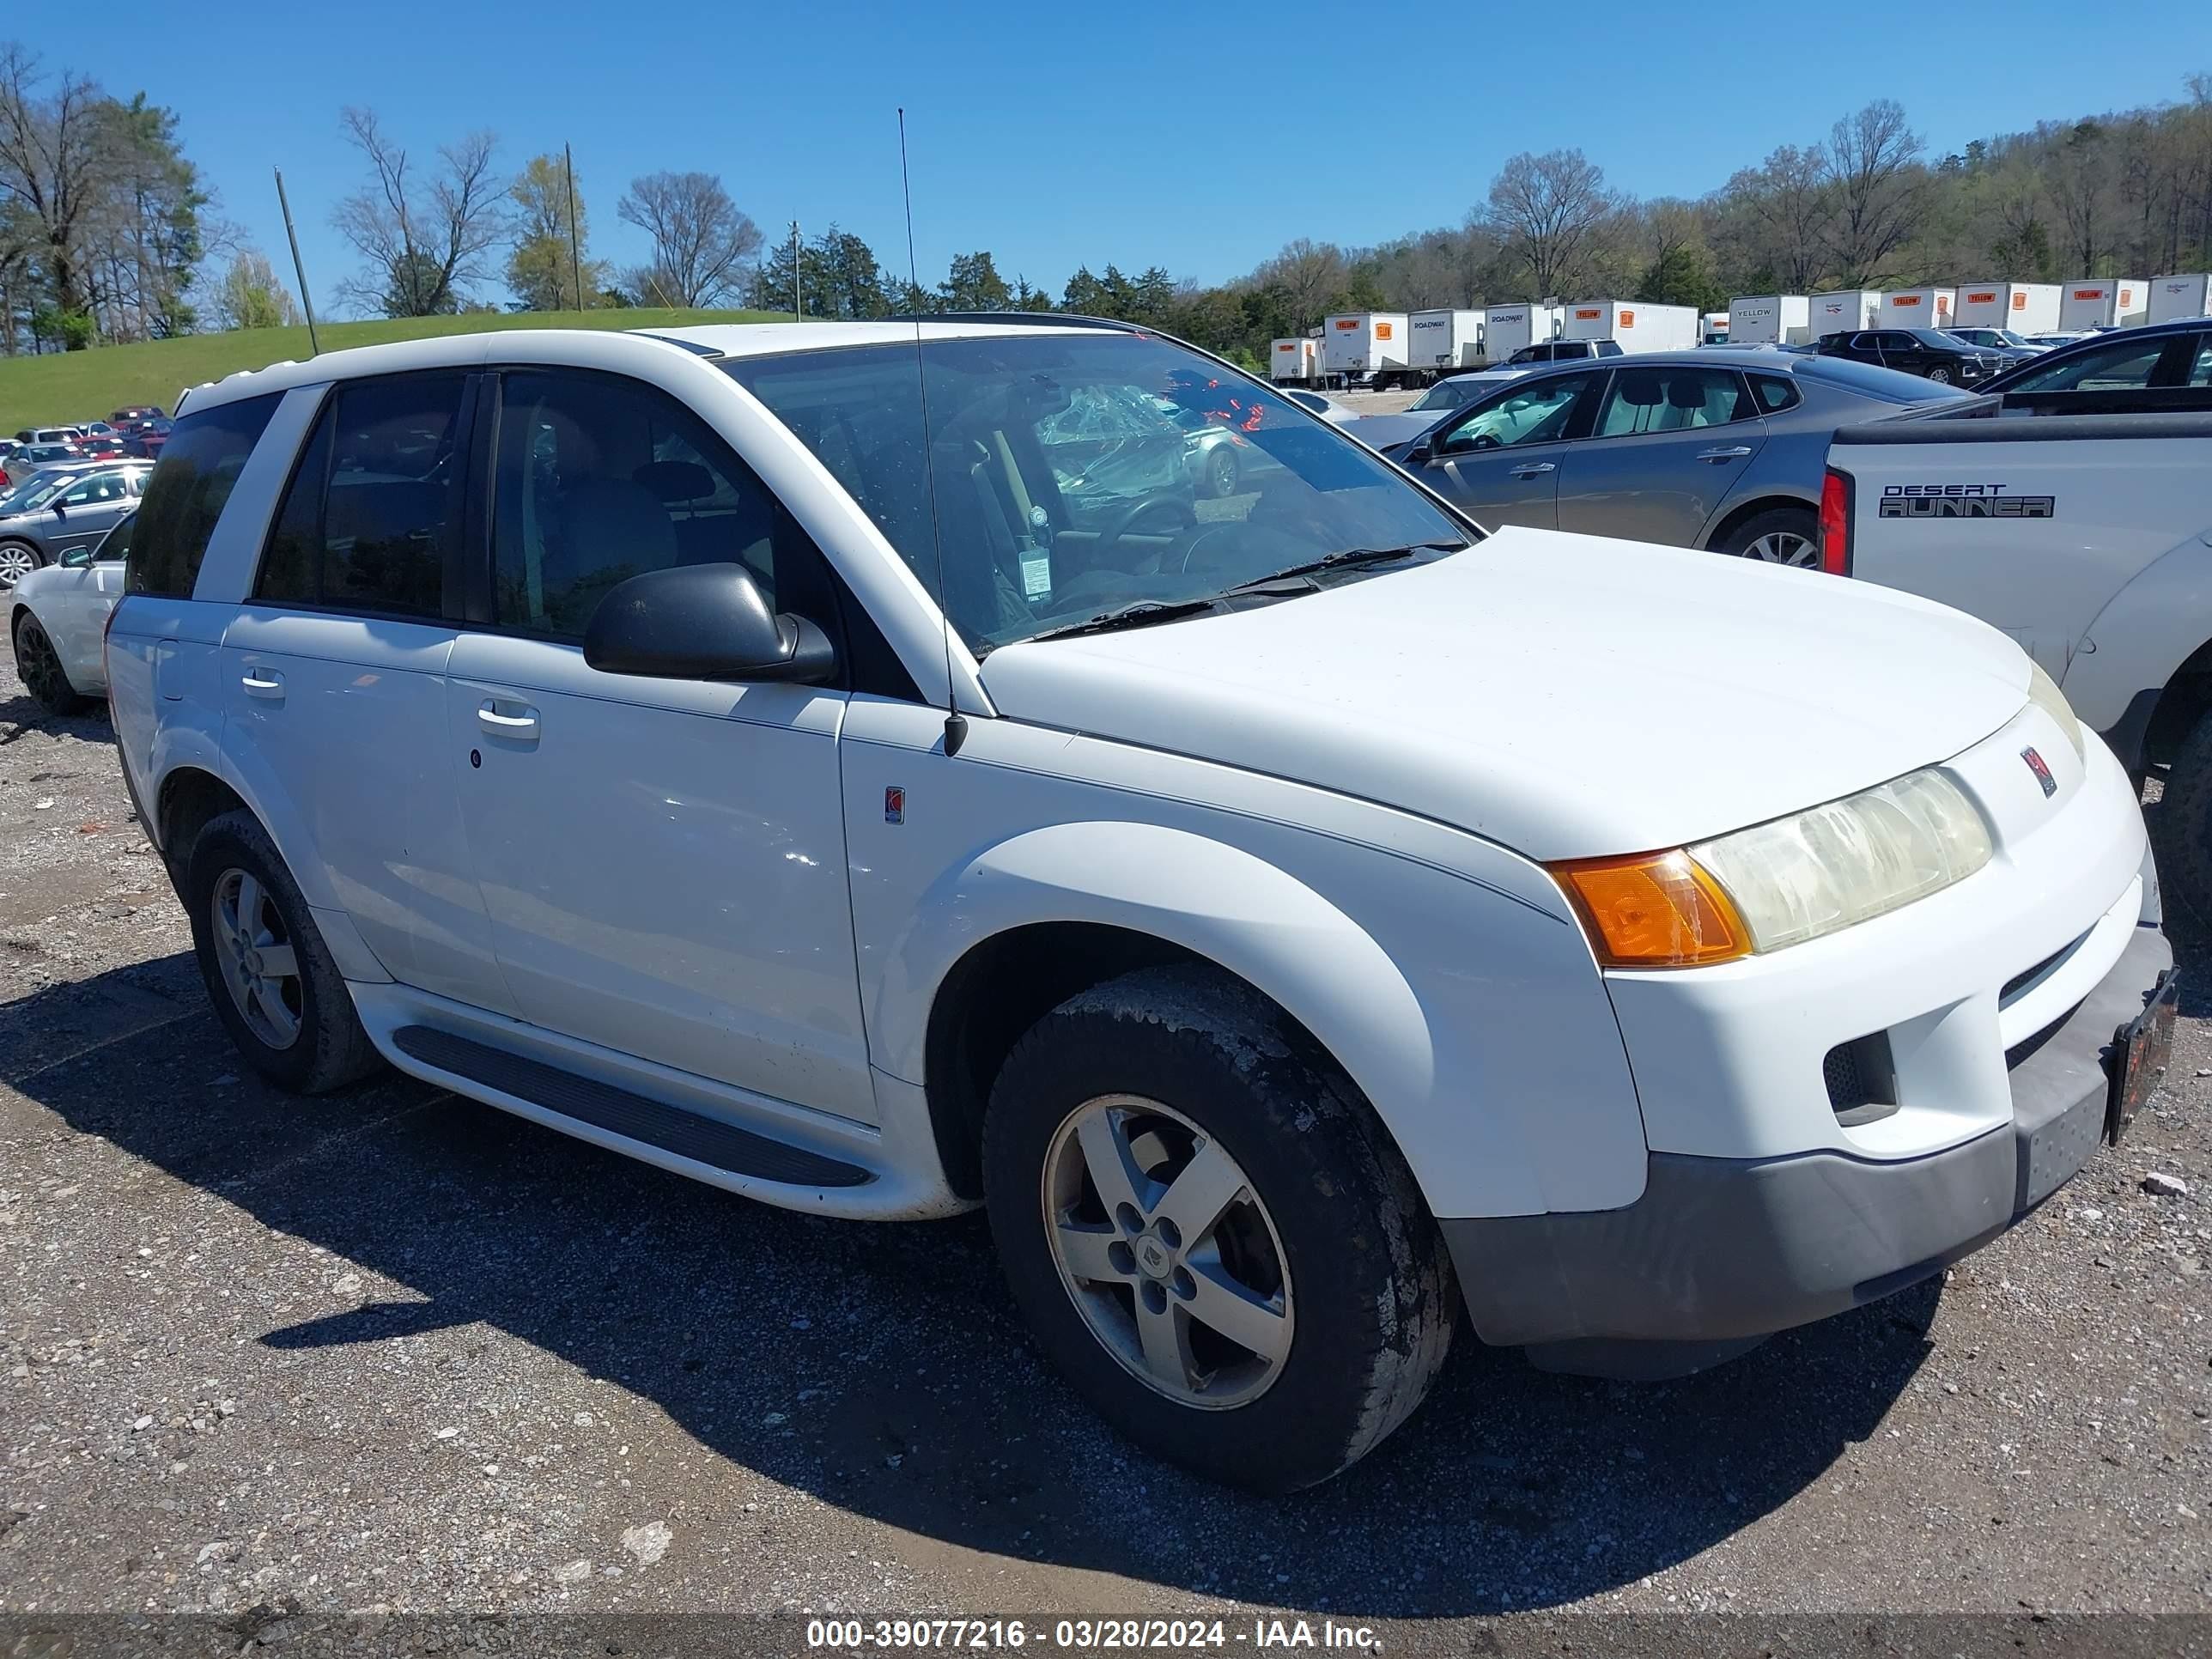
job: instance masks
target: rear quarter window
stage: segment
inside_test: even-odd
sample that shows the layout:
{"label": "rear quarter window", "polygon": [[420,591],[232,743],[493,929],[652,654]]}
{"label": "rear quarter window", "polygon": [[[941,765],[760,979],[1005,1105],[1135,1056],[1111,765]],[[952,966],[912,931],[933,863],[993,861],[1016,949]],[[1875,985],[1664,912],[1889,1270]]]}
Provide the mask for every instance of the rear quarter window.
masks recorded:
{"label": "rear quarter window", "polygon": [[211,534],[239,475],[280,403],[280,392],[193,412],[177,420],[149,481],[137,519],[126,586],[130,592],[178,598],[190,597]]}

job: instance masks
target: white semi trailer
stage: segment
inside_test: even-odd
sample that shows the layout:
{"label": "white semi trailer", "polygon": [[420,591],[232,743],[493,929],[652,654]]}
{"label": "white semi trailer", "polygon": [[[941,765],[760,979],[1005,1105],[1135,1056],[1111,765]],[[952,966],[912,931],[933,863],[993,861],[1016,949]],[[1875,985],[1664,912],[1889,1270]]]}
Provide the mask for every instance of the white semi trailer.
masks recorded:
{"label": "white semi trailer", "polygon": [[1856,333],[1875,326],[1876,315],[1882,296],[1879,290],[1836,290],[1808,296],[1810,316],[1808,332],[1810,340],[1816,341],[1837,332]]}
{"label": "white semi trailer", "polygon": [[2152,323],[2212,315],[2212,274],[2170,274],[2153,278],[2149,286],[2147,321]]}
{"label": "white semi trailer", "polygon": [[1486,349],[1490,363],[1504,363],[1513,353],[1530,344],[1541,343],[1559,337],[1564,308],[1555,304],[1528,303],[1488,308],[1486,318]]}
{"label": "white semi trailer", "polygon": [[1780,295],[1732,298],[1728,314],[1727,343],[1731,345],[1759,344],[1803,344],[1811,338],[1811,300],[1806,295]]}
{"label": "white semi trailer", "polygon": [[2065,331],[2081,331],[2134,326],[2146,322],[2149,285],[2142,278],[2087,278],[2066,284],[2061,299],[2059,328]]}
{"label": "white semi trailer", "polygon": [[1304,385],[1310,383],[1319,375],[1319,343],[1310,337],[1277,338],[1272,342],[1269,362],[1270,379],[1276,383]]}
{"label": "white semi trailer", "polygon": [[1324,376],[1335,384],[1365,382],[1380,388],[1406,383],[1413,378],[1409,370],[1407,318],[1404,313],[1365,313],[1334,314],[1326,319],[1321,364]]}
{"label": "white semi trailer", "polygon": [[1949,287],[1926,287],[1885,293],[1881,299],[1873,327],[1944,329],[1952,325],[1956,291]]}
{"label": "white semi trailer", "polygon": [[1567,307],[1563,338],[1613,341],[1625,354],[1695,349],[1701,342],[1701,313],[1693,307],[1601,300],[1579,302]]}
{"label": "white semi trailer", "polygon": [[1485,360],[1485,311],[1476,308],[1435,308],[1409,313],[1409,359],[1411,368],[1429,378],[1479,366]]}
{"label": "white semi trailer", "polygon": [[1967,285],[1958,290],[1951,321],[1954,325],[2009,329],[2024,336],[2050,332],[2060,327],[2062,288],[2055,283],[1993,283]]}

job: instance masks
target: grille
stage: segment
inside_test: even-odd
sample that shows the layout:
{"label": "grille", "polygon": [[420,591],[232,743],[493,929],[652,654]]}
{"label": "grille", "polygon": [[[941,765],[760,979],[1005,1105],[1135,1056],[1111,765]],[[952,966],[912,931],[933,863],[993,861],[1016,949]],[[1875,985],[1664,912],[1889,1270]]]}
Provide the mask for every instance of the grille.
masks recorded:
{"label": "grille", "polygon": [[1898,1110],[1893,1060],[1887,1032],[1875,1034],[1833,1047],[1824,1058],[1824,1078],[1832,1108],[1840,1126],[1852,1127],[1878,1121]]}
{"label": "grille", "polygon": [[2069,957],[2088,937],[2088,931],[2085,933],[2049,956],[2008,980],[2000,988],[1999,1007],[2007,1006],[2021,994],[2039,981]]}

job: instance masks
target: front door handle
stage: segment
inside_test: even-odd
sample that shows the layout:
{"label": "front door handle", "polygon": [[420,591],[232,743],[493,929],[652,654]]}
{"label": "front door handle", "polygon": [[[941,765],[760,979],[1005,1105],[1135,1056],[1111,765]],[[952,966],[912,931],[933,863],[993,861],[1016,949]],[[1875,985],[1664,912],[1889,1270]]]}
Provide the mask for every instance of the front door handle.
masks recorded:
{"label": "front door handle", "polygon": [[255,666],[246,671],[240,682],[248,696],[269,700],[280,700],[285,696],[282,675],[273,669]]}
{"label": "front door handle", "polygon": [[1750,447],[1739,445],[1710,449],[1699,453],[1698,459],[1714,464],[1746,457],[1753,453]]}
{"label": "front door handle", "polygon": [[480,702],[477,717],[480,726],[489,733],[507,738],[534,740],[539,734],[539,713],[534,707],[515,705],[513,712],[503,712],[494,700],[487,699]]}
{"label": "front door handle", "polygon": [[1513,468],[1510,474],[1513,477],[1526,479],[1553,472],[1555,469],[1555,464],[1547,461],[1521,464]]}

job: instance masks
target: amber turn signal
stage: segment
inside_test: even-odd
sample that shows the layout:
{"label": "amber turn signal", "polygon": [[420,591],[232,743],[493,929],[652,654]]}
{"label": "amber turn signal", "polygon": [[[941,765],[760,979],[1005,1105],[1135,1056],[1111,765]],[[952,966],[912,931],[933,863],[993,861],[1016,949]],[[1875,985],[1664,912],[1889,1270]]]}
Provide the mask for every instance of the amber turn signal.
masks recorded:
{"label": "amber turn signal", "polygon": [[1742,957],[1753,950],[1749,931],[1721,886],[1685,852],[1676,850],[1626,858],[1585,860],[1552,866],[1552,872],[1579,913],[1599,963],[1608,967],[1645,968],[1702,965]]}

